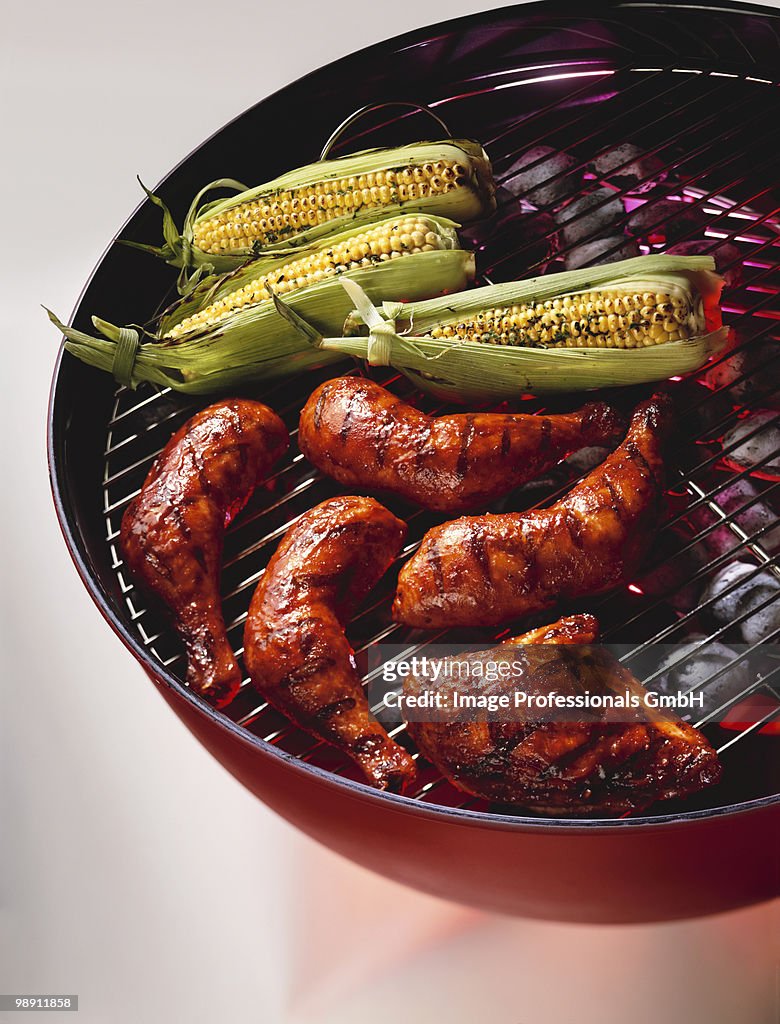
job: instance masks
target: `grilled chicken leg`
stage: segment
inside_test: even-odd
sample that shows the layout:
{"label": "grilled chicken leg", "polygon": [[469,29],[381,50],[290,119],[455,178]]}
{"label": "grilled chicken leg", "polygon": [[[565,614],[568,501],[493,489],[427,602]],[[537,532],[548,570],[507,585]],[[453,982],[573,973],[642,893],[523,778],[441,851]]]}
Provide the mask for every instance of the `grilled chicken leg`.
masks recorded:
{"label": "grilled chicken leg", "polygon": [[392,616],[406,625],[427,628],[491,625],[553,607],[559,600],[596,594],[627,580],[640,564],[655,533],[663,489],[662,445],[669,428],[671,405],[669,398],[659,395],[637,406],[625,440],[607,459],[569,492],[567,496],[547,509],[518,513],[460,518],[429,530],[417,552],[401,570]]}
{"label": "grilled chicken leg", "polygon": [[399,789],[415,775],[414,762],[410,755],[390,738],[371,714],[343,627],[355,609],[388,568],[405,538],[406,525],[371,498],[346,496],[325,501],[305,514],[288,530],[262,576],[252,600],[245,629],[245,661],[254,685],[270,703],[311,733],[341,749],[357,762],[371,784],[382,789]]}
{"label": "grilled chicken leg", "polygon": [[[590,615],[568,617],[477,655],[467,655],[452,661],[519,659],[524,673],[495,683],[494,692],[522,690],[528,694],[571,696],[585,694],[613,695],[632,694],[643,704],[638,712],[589,712],[590,721],[552,720],[555,714],[513,710],[500,721],[478,720],[473,710],[436,722],[408,722],[408,729],[422,753],[459,789],[482,798],[557,815],[618,815],[645,808],[658,800],[687,796],[718,781],[722,770],[716,754],[702,733],[667,713],[644,706],[644,687],[603,648],[590,646],[597,636],[597,622]],[[512,647],[528,647],[521,655],[512,655]],[[448,688],[469,689],[458,681]],[[582,645],[556,650],[556,645]]]}
{"label": "grilled chicken leg", "polygon": [[545,472],[569,454],[585,446],[616,444],[625,427],[618,413],[605,403],[593,403],[574,413],[547,416],[541,415],[488,413],[450,415],[434,418],[423,414],[371,380],[354,377],[342,377],[324,383],[313,392],[301,413],[298,439],[301,451],[316,467],[349,488],[391,492],[432,510],[460,511],[487,503]]}
{"label": "grilled chicken leg", "polygon": [[138,496],[128,505],[121,523],[120,543],[124,558],[132,574],[171,611],[188,656],[187,677],[190,687],[219,708],[229,703],[241,683],[241,673],[229,643],[221,610],[219,581],[224,529],[246,502],[269,468],[289,445],[288,432],[279,417],[263,404],[234,398],[211,405],[191,418],[170,440],[153,465]]}

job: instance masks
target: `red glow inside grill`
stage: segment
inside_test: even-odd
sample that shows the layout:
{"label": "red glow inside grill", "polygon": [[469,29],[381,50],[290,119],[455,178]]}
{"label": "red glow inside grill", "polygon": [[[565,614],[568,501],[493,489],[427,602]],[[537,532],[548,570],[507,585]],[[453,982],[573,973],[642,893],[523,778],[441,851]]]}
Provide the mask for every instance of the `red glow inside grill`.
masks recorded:
{"label": "red glow inside grill", "polygon": [[[725,729],[732,731],[741,732],[753,726],[763,718],[774,712],[780,712],[780,704],[775,700],[767,695],[755,694],[742,701],[730,710],[721,725]],[[774,718],[758,730],[760,734],[780,736],[780,718]]]}

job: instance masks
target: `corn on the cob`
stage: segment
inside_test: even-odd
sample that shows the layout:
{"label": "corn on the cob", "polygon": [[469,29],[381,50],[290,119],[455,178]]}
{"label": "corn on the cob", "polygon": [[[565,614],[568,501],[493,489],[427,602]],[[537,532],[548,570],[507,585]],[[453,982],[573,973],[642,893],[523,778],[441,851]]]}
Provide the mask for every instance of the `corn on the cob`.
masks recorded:
{"label": "corn on the cob", "polygon": [[669,292],[606,289],[569,295],[540,302],[486,310],[467,320],[433,327],[427,336],[433,338],[454,338],[486,344],[535,347],[598,348],[632,349],[700,336],[706,329],[703,301],[681,288],[670,288]]}
{"label": "corn on the cob", "polygon": [[358,309],[346,321],[343,338],[321,338],[315,343],[324,349],[366,358],[373,364],[390,363],[424,389],[446,399],[476,401],[512,399],[525,391],[570,391],[655,381],[696,370],[727,341],[718,303],[722,283],[711,257],[678,257],[662,255],[637,257],[620,263],[475,289],[458,296],[403,305],[384,303],[384,319],[346,282]]}
{"label": "corn on the cob", "polygon": [[192,301],[180,307],[178,323],[167,318],[161,336],[163,340],[176,340],[192,332],[210,328],[241,310],[249,308],[270,298],[272,292],[284,296],[337,275],[419,253],[459,248],[454,223],[422,215],[407,215],[373,225],[361,231],[354,229],[329,238],[318,246],[300,250],[290,250],[285,257],[258,259],[247,264],[239,274],[228,275],[224,284],[215,291],[206,281],[197,294],[205,294],[210,297],[194,311]]}
{"label": "corn on the cob", "polygon": [[[141,331],[117,328],[95,317],[93,323],[103,337],[94,337],[61,324],[50,312],[50,318],[66,337],[66,350],[88,364],[116,374],[118,380],[133,387],[144,380],[187,393],[202,394],[243,385],[252,380],[278,378],[343,359],[343,354],[311,348],[296,329],[279,316],[271,299],[254,301],[173,337],[173,331],[183,317],[192,316],[218,296],[234,291],[242,276],[256,277],[257,266],[269,266],[272,261],[259,261],[216,281],[202,281],[195,292],[162,318],[158,330],[141,341]],[[352,278],[376,298],[392,295],[397,301],[463,290],[474,277],[474,255],[457,247],[457,237],[450,222],[426,218],[431,231],[453,247],[435,248],[352,268],[292,291],[287,298],[293,309],[316,325],[318,331],[332,333],[339,330],[353,304],[339,281]]]}
{"label": "corn on the cob", "polygon": [[[463,224],[486,215],[495,208],[495,188],[489,159],[480,145],[463,139],[435,142],[423,142],[394,149],[369,150],[346,157],[307,165],[226,199],[199,205],[211,186],[202,190],[191,206],[181,234],[177,233],[170,214],[158,197],[149,196],[164,210],[165,245],[159,247],[131,244],[153,252],[185,270],[204,266],[213,271],[228,271],[249,257],[267,251],[304,245],[351,225],[362,225],[403,213],[419,212],[450,218]],[[226,185],[226,179],[213,185]]]}

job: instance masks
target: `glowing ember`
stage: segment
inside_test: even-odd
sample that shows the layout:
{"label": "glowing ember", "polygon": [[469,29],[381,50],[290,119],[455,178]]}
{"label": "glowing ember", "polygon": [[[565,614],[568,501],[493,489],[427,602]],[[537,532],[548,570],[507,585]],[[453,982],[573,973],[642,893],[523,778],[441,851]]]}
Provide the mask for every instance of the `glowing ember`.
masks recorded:
{"label": "glowing ember", "polygon": [[758,731],[765,735],[780,735],[780,721],[777,717],[780,711],[777,701],[770,697],[762,694],[753,694],[729,710],[725,718],[720,724],[725,729],[739,732],[756,727],[762,720],[766,723]]}

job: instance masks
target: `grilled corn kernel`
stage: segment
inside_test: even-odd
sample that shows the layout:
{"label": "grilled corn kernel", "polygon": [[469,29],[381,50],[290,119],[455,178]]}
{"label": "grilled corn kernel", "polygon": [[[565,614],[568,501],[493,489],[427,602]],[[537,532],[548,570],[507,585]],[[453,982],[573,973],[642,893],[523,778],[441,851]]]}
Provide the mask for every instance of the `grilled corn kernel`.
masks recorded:
{"label": "grilled corn kernel", "polygon": [[635,348],[699,336],[705,331],[704,311],[700,301],[682,293],[678,295],[645,293],[641,295],[604,290],[580,293],[541,303],[486,310],[466,322],[439,325],[430,330],[426,337],[437,338],[457,337],[462,340],[501,345],[582,348]]}
{"label": "grilled corn kernel", "polygon": [[[381,207],[426,196],[445,194],[466,184],[469,170],[460,163],[440,161],[435,164],[414,165],[365,176],[366,180],[375,179],[376,187],[359,188],[359,179],[352,177],[328,180],[266,195],[195,223],[193,230],[195,244],[202,252],[217,254],[239,248],[243,249],[273,245],[309,227],[341,218],[363,206],[377,208],[377,216],[381,216]],[[439,166],[449,171],[448,177],[435,171]]]}
{"label": "grilled corn kernel", "polygon": [[[391,221],[363,231],[317,251],[290,261],[274,270],[251,281],[181,321],[163,336],[165,340],[175,340],[193,331],[208,329],[237,311],[269,299],[272,291],[280,297],[348,270],[371,266],[385,259],[450,247],[441,235],[431,229],[431,221],[423,216],[410,215],[395,222]],[[414,244],[423,240],[424,244]]]}

